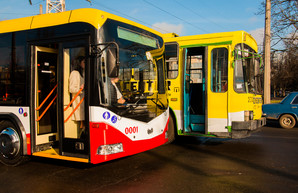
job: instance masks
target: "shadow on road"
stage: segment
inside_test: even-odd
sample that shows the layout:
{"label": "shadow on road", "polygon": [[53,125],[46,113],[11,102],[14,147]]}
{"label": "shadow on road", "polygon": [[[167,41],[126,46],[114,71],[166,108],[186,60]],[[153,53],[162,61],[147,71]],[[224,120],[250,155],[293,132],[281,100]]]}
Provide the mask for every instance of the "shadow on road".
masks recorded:
{"label": "shadow on road", "polygon": [[227,141],[232,140],[230,139],[219,138],[201,137],[183,136],[179,137],[174,141],[174,144],[178,144],[176,145],[182,144],[180,145],[187,144],[197,144],[212,146],[220,145]]}
{"label": "shadow on road", "polygon": [[[243,139],[236,140],[230,139],[211,138],[197,137],[182,137],[170,145],[175,145],[185,149],[185,151],[192,151],[196,155],[204,154],[212,157],[216,160],[218,158],[231,161],[244,166],[264,172],[270,174],[286,178],[291,180],[298,181],[298,176],[280,170],[257,164],[253,158],[253,157],[257,155],[251,155],[253,162],[246,159],[241,159],[240,156],[235,155],[235,156],[228,155],[228,151],[224,150],[225,151],[219,151],[224,148],[220,147],[220,149],[216,149],[212,150],[208,147],[219,145],[223,145],[225,142],[229,141],[236,142],[231,145],[233,146],[237,146],[235,152],[243,150],[247,150],[251,149],[251,151],[246,153],[255,153],[258,151],[258,147],[256,144],[248,143]],[[209,175],[205,173],[192,166],[182,163],[176,162],[172,160],[168,160],[175,164],[179,165],[190,171],[202,175]],[[162,159],[169,159],[161,155],[156,154],[154,155]],[[233,151],[229,152],[233,154]],[[152,155],[155,154],[151,152]],[[276,123],[271,123],[274,124]]]}

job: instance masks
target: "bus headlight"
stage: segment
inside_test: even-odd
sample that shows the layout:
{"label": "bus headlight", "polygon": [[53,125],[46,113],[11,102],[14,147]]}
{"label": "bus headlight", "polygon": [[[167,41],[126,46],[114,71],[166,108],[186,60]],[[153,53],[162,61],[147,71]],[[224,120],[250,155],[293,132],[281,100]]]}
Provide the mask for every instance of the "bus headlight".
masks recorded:
{"label": "bus headlight", "polygon": [[98,147],[97,154],[100,155],[106,155],[118,153],[123,152],[123,147],[122,143],[117,143],[117,144],[101,145],[102,146]]}
{"label": "bus headlight", "polygon": [[247,121],[255,119],[254,118],[254,116],[253,111],[244,111],[244,120]]}

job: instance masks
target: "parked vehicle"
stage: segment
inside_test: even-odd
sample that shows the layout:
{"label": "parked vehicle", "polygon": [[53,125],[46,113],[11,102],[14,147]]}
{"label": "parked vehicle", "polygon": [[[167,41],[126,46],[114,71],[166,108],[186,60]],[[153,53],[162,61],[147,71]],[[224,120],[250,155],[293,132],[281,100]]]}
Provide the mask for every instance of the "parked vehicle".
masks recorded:
{"label": "parked vehicle", "polygon": [[262,106],[263,114],[267,119],[272,120],[278,120],[281,127],[286,128],[284,129],[289,129],[293,128],[296,124],[298,116],[298,92],[293,92],[289,94],[279,103],[275,104],[266,104]]}

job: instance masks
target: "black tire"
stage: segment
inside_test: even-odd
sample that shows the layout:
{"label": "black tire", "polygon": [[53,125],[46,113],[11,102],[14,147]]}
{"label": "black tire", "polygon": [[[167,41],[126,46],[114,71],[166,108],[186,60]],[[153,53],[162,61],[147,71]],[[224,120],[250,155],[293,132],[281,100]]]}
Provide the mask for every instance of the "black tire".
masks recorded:
{"label": "black tire", "polygon": [[169,118],[168,129],[167,133],[168,137],[168,142],[165,144],[169,144],[172,143],[175,139],[175,126],[174,121],[171,115],[170,116]]}
{"label": "black tire", "polygon": [[279,123],[282,128],[288,129],[292,129],[296,124],[296,120],[293,116],[289,114],[284,114],[286,115],[282,115],[279,120]]}
{"label": "black tire", "polygon": [[24,159],[24,157],[22,154],[23,147],[22,149],[23,140],[22,140],[19,128],[15,126],[12,122],[8,121],[3,121],[1,122],[0,123],[0,162],[1,162],[6,165],[12,166],[16,166],[22,163]]}

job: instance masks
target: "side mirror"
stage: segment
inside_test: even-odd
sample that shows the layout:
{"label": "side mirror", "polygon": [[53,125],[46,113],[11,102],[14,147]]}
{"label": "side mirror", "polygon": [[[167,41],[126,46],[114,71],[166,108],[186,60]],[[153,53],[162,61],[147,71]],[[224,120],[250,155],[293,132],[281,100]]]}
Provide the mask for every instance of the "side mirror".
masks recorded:
{"label": "side mirror", "polygon": [[[106,55],[107,71],[108,77],[113,78],[118,77],[119,71],[119,47],[117,43],[115,42],[105,42],[107,43],[103,43],[92,45],[90,45],[90,51],[91,55],[96,56],[98,56],[97,57],[102,55],[104,51],[106,51]],[[105,46],[102,48],[100,48],[100,46]]]}
{"label": "side mirror", "polygon": [[106,62],[107,60],[107,69],[108,77],[113,78],[118,77],[119,71],[119,62],[118,62],[119,60],[117,50],[118,52],[117,48],[116,48],[111,47],[107,49]]}

